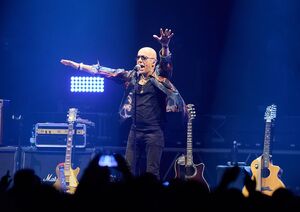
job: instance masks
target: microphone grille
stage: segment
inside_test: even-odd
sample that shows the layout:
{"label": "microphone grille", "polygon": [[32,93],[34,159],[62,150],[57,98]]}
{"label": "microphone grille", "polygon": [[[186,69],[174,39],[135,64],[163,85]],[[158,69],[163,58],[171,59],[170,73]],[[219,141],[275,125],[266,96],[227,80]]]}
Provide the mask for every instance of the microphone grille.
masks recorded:
{"label": "microphone grille", "polygon": [[138,64],[137,64],[134,69],[138,71],[140,70],[141,66]]}

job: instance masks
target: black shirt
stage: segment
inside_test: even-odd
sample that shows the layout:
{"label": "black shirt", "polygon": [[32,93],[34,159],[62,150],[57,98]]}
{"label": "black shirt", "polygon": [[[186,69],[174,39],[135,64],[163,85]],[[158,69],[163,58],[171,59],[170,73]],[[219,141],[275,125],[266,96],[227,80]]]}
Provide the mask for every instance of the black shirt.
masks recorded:
{"label": "black shirt", "polygon": [[137,84],[136,95],[137,105],[136,116],[136,125],[137,129],[150,129],[163,126],[163,125],[165,121],[166,111],[165,112],[166,104],[166,96],[164,93],[151,83],[150,79],[146,84],[142,85]]}

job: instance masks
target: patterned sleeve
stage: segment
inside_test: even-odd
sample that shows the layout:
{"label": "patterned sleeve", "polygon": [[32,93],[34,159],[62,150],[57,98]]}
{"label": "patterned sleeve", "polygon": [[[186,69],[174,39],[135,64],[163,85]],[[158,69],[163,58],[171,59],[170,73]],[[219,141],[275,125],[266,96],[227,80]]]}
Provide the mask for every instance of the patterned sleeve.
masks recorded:
{"label": "patterned sleeve", "polygon": [[159,76],[165,77],[169,79],[172,77],[173,70],[173,66],[171,58],[171,53],[167,56],[162,56],[161,51],[159,52],[160,58],[159,64],[156,69],[156,70]]}
{"label": "patterned sleeve", "polygon": [[132,71],[128,71],[124,69],[115,69],[102,66],[98,65],[100,64],[94,64],[96,65],[92,65],[92,72],[101,76],[105,78],[111,79],[119,83],[124,83],[129,80],[130,76],[132,73]]}

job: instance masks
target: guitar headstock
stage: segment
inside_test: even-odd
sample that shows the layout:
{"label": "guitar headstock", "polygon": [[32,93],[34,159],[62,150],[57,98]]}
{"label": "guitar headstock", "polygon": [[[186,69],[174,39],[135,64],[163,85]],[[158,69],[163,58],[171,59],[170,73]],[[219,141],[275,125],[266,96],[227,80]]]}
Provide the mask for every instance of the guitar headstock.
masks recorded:
{"label": "guitar headstock", "polygon": [[194,106],[196,105],[192,104],[188,104],[186,105],[187,111],[187,112],[189,120],[195,119],[196,115],[195,107]]}
{"label": "guitar headstock", "polygon": [[266,108],[264,119],[267,121],[265,122],[272,122],[276,117],[277,106],[274,104],[271,105]]}
{"label": "guitar headstock", "polygon": [[67,114],[68,119],[67,119],[69,123],[74,123],[76,121],[77,117],[78,109],[76,108],[69,108],[68,115]]}

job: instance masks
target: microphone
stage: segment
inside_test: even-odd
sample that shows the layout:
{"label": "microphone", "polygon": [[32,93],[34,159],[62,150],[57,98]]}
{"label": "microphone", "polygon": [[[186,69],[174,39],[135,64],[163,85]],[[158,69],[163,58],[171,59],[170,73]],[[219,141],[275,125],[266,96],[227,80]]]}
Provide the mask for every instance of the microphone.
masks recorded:
{"label": "microphone", "polygon": [[138,63],[133,69],[134,71],[139,72],[141,68],[141,67]]}
{"label": "microphone", "polygon": [[141,67],[138,63],[133,69],[133,70],[136,80],[139,76],[139,72],[141,68]]}

